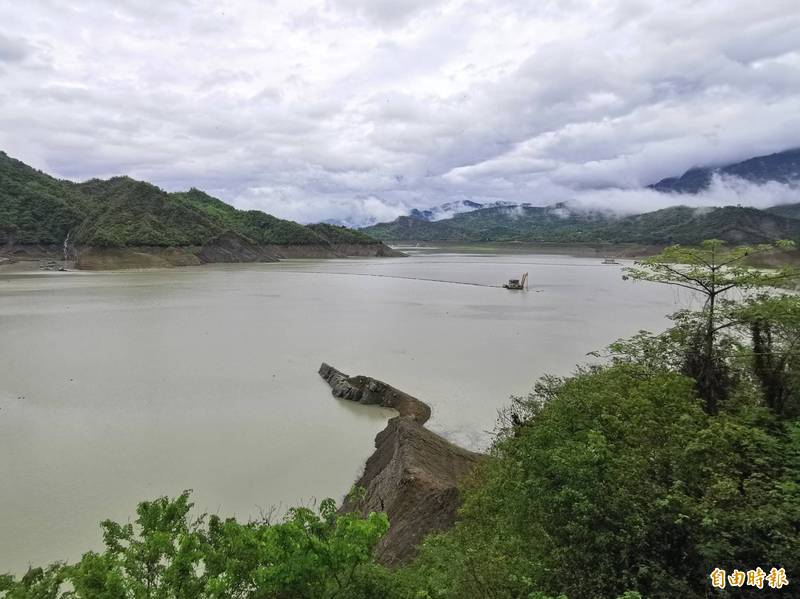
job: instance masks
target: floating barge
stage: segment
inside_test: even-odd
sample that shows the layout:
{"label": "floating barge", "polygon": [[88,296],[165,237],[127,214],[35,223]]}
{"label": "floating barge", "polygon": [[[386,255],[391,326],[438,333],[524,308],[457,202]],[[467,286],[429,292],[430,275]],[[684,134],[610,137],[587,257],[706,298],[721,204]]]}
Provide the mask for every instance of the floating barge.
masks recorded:
{"label": "floating barge", "polygon": [[527,284],[528,274],[527,272],[522,275],[521,279],[509,279],[508,283],[504,284],[503,287],[510,290],[522,290],[527,289]]}

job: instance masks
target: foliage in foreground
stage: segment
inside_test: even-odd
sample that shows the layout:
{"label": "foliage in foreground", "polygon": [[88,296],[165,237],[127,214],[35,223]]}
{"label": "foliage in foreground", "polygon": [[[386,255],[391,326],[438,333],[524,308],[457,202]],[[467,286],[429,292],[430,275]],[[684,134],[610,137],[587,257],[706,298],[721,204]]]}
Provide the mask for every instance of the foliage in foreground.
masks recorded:
{"label": "foliage in foreground", "polygon": [[743,399],[743,405],[714,417],[705,413],[691,380],[677,373],[650,371],[638,365],[618,364],[611,367],[586,370],[568,379],[546,379],[528,398],[516,400],[514,411],[525,422],[496,443],[493,459],[478,472],[466,490],[460,521],[452,531],[428,540],[417,563],[406,574],[432,597],[524,597],[535,591],[578,597],[615,597],[631,589],[647,597],[704,597],[709,589],[708,574],[715,568],[781,564],[788,571],[800,571],[800,430],[797,422],[787,423]]}
{"label": "foliage in foreground", "polygon": [[0,597],[5,590],[5,599],[63,599],[172,598],[176,599],[211,598],[377,598],[386,596],[392,584],[387,572],[372,562],[372,548],[389,527],[385,514],[372,513],[364,519],[353,514],[337,515],[335,503],[329,499],[322,502],[318,512],[305,508],[292,509],[283,523],[271,525],[265,522],[243,524],[231,519],[223,520],[216,516],[192,517],[188,491],[173,500],[163,498],[139,504],[135,525],[106,521],[102,523],[105,550],[101,553],[89,552],[75,565],[54,564],[45,569],[35,567],[18,581],[10,576],[0,577]]}

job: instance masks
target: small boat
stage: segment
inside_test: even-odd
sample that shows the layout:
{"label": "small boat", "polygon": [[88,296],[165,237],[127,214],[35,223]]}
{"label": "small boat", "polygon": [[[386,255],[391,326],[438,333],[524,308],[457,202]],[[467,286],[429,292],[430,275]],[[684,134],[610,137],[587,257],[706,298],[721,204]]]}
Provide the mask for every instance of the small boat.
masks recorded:
{"label": "small boat", "polygon": [[603,264],[609,264],[614,265],[619,264],[615,259],[611,258],[605,258],[602,263]]}
{"label": "small boat", "polygon": [[520,279],[509,279],[508,283],[504,284],[503,287],[510,290],[522,290],[527,288],[527,283],[528,273],[524,273]]}

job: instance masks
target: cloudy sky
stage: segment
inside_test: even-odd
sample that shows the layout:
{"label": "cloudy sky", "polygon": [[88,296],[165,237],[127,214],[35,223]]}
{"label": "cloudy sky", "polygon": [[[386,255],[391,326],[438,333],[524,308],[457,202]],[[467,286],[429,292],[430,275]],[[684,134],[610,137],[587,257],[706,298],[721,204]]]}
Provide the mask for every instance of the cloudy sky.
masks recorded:
{"label": "cloudy sky", "polygon": [[[125,174],[174,190],[197,186],[239,207],[256,208],[304,222],[333,218],[389,220],[409,209],[460,199],[546,203],[564,200],[635,208],[655,199],[635,189],[696,165],[725,163],[800,145],[800,0],[141,0],[0,0],[0,149],[45,171],[74,180]],[[736,195],[736,203],[786,197],[786,189],[752,190],[716,186],[712,200]]]}

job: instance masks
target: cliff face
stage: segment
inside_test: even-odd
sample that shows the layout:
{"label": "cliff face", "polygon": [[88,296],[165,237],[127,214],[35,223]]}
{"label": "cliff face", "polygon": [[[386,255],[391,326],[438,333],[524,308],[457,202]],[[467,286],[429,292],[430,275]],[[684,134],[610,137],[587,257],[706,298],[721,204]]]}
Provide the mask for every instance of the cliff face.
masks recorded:
{"label": "cliff face", "polygon": [[389,420],[387,427],[376,436],[375,443],[376,450],[367,460],[363,474],[355,484],[367,490],[362,500],[347,499],[342,507],[343,511],[358,511],[366,514],[376,511],[387,512],[391,528],[375,549],[379,561],[388,566],[399,566],[415,556],[417,546],[427,534],[447,529],[454,524],[459,502],[458,484],[484,456],[457,447],[423,426],[432,412],[427,404],[381,381],[363,376],[351,377],[326,364],[322,364],[319,373],[331,386],[334,396],[365,404],[379,405],[396,409],[400,415]]}

